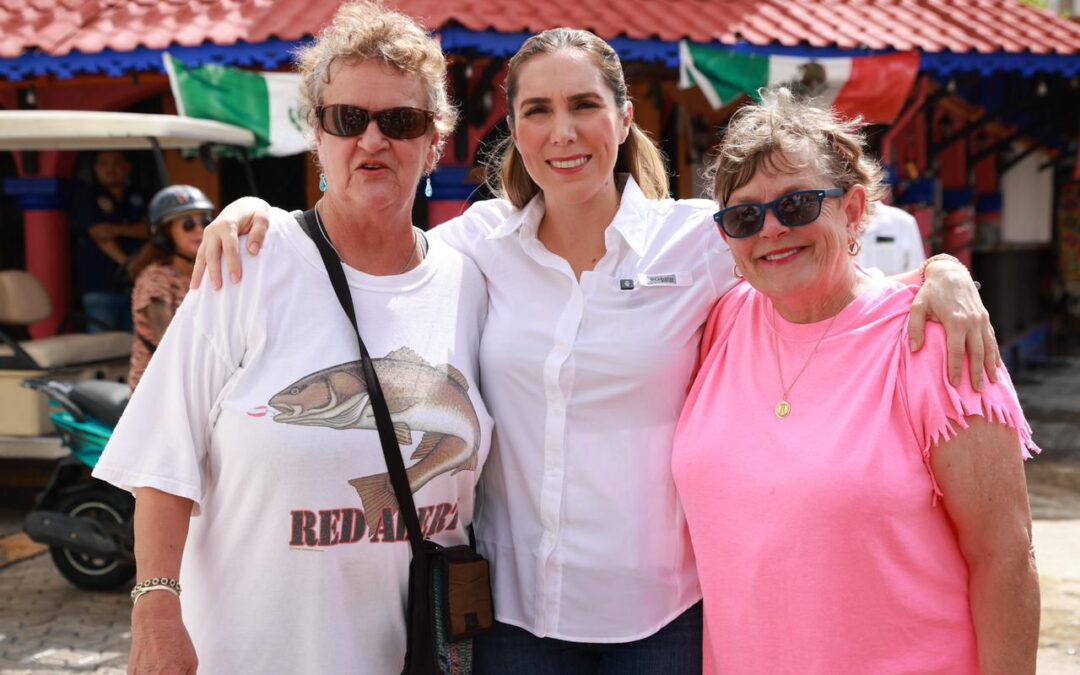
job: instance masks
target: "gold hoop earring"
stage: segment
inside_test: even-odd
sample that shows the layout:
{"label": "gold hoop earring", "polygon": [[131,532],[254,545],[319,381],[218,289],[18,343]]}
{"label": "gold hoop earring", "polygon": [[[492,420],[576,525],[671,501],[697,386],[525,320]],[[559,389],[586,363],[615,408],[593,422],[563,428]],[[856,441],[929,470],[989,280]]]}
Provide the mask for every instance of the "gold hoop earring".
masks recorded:
{"label": "gold hoop earring", "polygon": [[733,274],[736,279],[743,279],[744,275],[742,273],[739,269],[737,264],[734,264],[732,270]]}
{"label": "gold hoop earring", "polygon": [[848,249],[848,254],[853,257],[858,256],[862,249],[862,244],[860,240],[854,239],[849,242]]}

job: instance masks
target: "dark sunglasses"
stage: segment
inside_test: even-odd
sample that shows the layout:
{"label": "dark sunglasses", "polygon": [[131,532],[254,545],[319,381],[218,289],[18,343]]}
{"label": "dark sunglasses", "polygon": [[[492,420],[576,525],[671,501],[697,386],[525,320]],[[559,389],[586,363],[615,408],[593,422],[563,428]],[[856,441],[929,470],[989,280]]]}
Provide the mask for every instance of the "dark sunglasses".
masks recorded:
{"label": "dark sunglasses", "polygon": [[190,216],[181,221],[180,224],[182,231],[187,232],[191,232],[197,227],[206,228],[213,220],[213,216],[208,214],[201,216]]}
{"label": "dark sunglasses", "polygon": [[371,120],[375,121],[381,133],[390,139],[403,140],[416,138],[426,133],[434,120],[434,112],[410,107],[396,107],[373,112],[360,107],[344,104],[334,104],[316,108],[316,116],[322,129],[329,134],[341,137],[354,137],[363,135]]}
{"label": "dark sunglasses", "polygon": [[839,188],[796,191],[782,196],[771,202],[762,204],[756,203],[741,204],[722,209],[714,214],[713,219],[728,237],[739,239],[753,236],[762,230],[767,212],[771,209],[781,224],[789,228],[807,225],[815,221],[820,215],[823,201],[827,198],[844,196],[846,190]]}

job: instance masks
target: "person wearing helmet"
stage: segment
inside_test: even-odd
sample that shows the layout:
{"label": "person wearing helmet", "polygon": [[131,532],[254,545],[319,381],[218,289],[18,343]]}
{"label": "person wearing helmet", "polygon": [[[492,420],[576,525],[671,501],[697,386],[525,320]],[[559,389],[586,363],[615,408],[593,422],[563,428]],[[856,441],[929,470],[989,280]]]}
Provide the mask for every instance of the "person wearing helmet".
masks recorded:
{"label": "person wearing helmet", "polygon": [[152,199],[149,206],[149,241],[131,263],[130,272],[135,281],[132,302],[132,314],[135,337],[133,344],[128,381],[133,390],[138,383],[151,357],[188,290],[195,255],[201,242],[204,227],[212,220],[215,210],[214,205],[200,189],[186,185],[174,185],[159,191]]}

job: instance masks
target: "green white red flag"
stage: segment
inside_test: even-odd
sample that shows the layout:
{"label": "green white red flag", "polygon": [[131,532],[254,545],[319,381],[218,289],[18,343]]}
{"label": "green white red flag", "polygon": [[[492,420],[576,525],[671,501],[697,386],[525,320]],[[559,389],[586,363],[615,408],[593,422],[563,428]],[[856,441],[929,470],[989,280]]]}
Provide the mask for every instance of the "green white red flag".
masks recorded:
{"label": "green white red flag", "polygon": [[919,69],[919,56],[916,51],[884,55],[845,57],[812,57],[748,54],[702,46],[683,41],[680,45],[680,85],[683,89],[698,86],[714,108],[718,108],[745,94],[757,99],[759,89],[785,85],[798,95],[808,96],[821,105],[833,107],[840,115],[850,118],[860,115],[866,123],[891,124],[900,112],[916,79]]}
{"label": "green white red flag", "polygon": [[303,133],[304,125],[301,112],[300,75],[293,73],[257,72],[216,65],[189,68],[166,52],[163,59],[179,114],[185,116],[219,121],[250,129],[256,136],[255,155],[287,156],[308,151],[308,145]]}

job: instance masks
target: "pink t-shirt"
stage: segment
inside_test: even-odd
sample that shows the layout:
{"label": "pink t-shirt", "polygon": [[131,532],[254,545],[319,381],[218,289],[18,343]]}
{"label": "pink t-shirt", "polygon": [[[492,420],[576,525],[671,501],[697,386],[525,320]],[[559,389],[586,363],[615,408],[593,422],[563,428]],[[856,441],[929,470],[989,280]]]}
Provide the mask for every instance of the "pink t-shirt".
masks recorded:
{"label": "pink t-shirt", "polygon": [[775,323],[785,383],[791,383],[829,323],[792,324],[775,315],[770,301],[743,282],[716,305],[703,336],[701,364],[676,433],[672,469],[688,521],[705,602],[705,673],[725,674],[795,673],[824,675],[908,673],[961,675],[978,673],[975,635],[969,608],[967,569],[929,466],[931,447],[952,435],[949,421],[961,423],[965,416],[981,415],[1016,429],[1025,456],[1036,450],[1007,373],[980,395],[971,388],[966,371],[960,388],[947,384],[945,337],[940,325],[928,325],[926,347],[913,355],[908,348],[907,320],[915,289],[880,279],[841,312],[789,396],[791,415],[779,420],[774,411],[781,397],[772,327]]}

